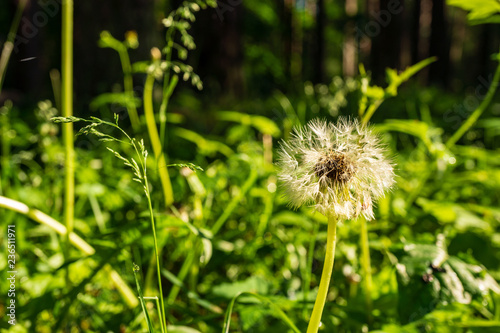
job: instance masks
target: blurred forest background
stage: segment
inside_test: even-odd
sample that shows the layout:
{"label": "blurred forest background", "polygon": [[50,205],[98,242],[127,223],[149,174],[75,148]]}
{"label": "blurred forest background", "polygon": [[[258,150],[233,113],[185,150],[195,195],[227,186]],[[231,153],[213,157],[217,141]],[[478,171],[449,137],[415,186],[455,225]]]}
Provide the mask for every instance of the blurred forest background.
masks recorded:
{"label": "blurred forest background", "polygon": [[[447,92],[461,93],[470,85],[481,84],[480,77],[487,79],[495,65],[490,59],[500,40],[500,28],[496,25],[467,26],[467,13],[460,9],[447,6],[444,0],[349,0],[345,1],[321,0],[248,1],[222,0],[217,9],[202,10],[193,26],[192,32],[198,48],[189,56],[189,62],[204,81],[204,90],[196,96],[203,101],[204,111],[216,105],[233,106],[235,101],[269,97],[277,90],[297,93],[302,91],[304,82],[329,83],[334,76],[352,77],[358,74],[358,64],[363,63],[376,82],[383,81],[386,68],[403,69],[431,56],[437,56],[439,60],[419,74],[419,82],[423,85],[437,86]],[[106,29],[118,39],[131,29],[138,33],[140,45],[138,49],[131,52],[131,61],[148,58],[150,48],[161,44],[163,28],[160,20],[182,2],[178,1],[117,0],[103,1],[89,0],[75,3],[75,99],[77,114],[83,114],[93,98],[121,80],[120,63],[111,50],[96,48],[100,32]],[[34,36],[27,41],[20,39],[12,58],[0,100],[10,99],[24,104],[51,97],[49,70],[58,67],[60,60],[60,7],[56,0],[46,1],[29,1],[18,31]],[[7,0],[0,3],[0,39],[5,40],[18,1]],[[38,15],[41,10],[48,15]]]}

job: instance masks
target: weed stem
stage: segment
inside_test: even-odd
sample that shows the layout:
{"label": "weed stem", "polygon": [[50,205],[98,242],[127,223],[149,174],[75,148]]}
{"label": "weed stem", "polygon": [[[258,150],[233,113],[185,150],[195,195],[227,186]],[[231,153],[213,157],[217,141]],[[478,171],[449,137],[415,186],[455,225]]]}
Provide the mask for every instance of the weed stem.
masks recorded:
{"label": "weed stem", "polygon": [[325,259],[318,294],[314,306],[310,321],[308,326],[307,333],[317,333],[321,323],[321,319],[327,296],[333,269],[335,252],[337,223],[337,218],[329,214],[328,219],[327,243]]}

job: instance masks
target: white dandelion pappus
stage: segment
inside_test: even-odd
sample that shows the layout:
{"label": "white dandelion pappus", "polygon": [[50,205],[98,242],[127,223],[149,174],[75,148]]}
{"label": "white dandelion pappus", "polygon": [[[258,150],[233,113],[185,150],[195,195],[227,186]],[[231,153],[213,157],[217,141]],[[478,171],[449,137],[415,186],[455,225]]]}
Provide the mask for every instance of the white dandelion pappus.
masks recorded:
{"label": "white dandelion pappus", "polygon": [[324,215],[332,215],[342,219],[351,219],[363,214],[367,220],[373,219],[373,202],[384,195],[384,192],[392,187],[394,183],[394,177],[393,166],[386,156],[386,150],[381,144],[379,139],[369,127],[361,125],[357,120],[339,118],[337,124],[318,119],[312,120],[302,129],[294,129],[291,139],[287,142],[282,141],[278,160],[279,178],[292,207],[297,208],[305,204],[309,204]]}

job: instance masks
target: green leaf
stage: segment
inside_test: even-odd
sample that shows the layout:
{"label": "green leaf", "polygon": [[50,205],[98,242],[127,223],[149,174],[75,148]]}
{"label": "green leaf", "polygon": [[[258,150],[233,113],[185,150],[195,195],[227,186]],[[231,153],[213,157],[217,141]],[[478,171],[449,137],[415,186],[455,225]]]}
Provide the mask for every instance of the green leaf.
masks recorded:
{"label": "green leaf", "polygon": [[170,333],[201,333],[200,331],[190,327],[184,326],[171,325],[167,326],[167,332]]}
{"label": "green leaf", "polygon": [[213,304],[208,301],[203,299],[196,293],[192,291],[188,290],[188,289],[181,280],[177,278],[174,274],[169,271],[165,269],[161,269],[162,275],[174,285],[179,287],[186,292],[187,296],[201,306],[215,313],[223,313],[222,309],[216,305]]}
{"label": "green leaf", "polygon": [[266,315],[270,314],[270,309],[264,308],[259,304],[257,305],[248,305],[239,310],[239,312],[242,324],[242,328],[244,332],[251,331],[252,327],[258,324]]}
{"label": "green leaf", "polygon": [[[447,304],[451,302],[456,302],[469,305],[473,299],[483,300],[490,292],[500,293],[500,288],[497,282],[481,266],[469,264],[454,256],[448,256],[445,250],[439,246],[430,244],[405,244],[400,247],[394,247],[392,251],[398,259],[397,272],[399,299],[398,311],[402,322],[407,323],[420,319],[432,311],[440,304]],[[439,241],[444,244],[444,240]]]}
{"label": "green leaf", "polygon": [[222,297],[229,299],[233,298],[237,296],[243,292],[252,292],[267,295],[271,287],[269,281],[261,277],[257,276],[252,276],[245,280],[231,283],[223,283],[219,285],[213,287],[212,292],[214,295]]}
{"label": "green leaf", "polygon": [[386,74],[387,76],[388,86],[385,90],[387,94],[394,96],[398,95],[397,94],[397,90],[400,85],[405,82],[421,70],[438,59],[435,57],[431,57],[421,61],[414,65],[409,67],[401,73],[399,75],[394,69],[387,69]]}
{"label": "green leaf", "polygon": [[500,23],[500,16],[496,14],[500,14],[500,3],[496,0],[447,0],[447,4],[451,6],[455,6],[463,9],[469,12],[468,17],[469,23],[473,25],[477,24],[488,23]]}
{"label": "green leaf", "polygon": [[300,333],[300,331],[285,313],[275,304],[266,297],[256,294],[248,292],[243,292],[236,295],[231,301],[226,312],[224,322],[223,333],[229,333],[232,312],[237,299],[241,296],[247,297],[251,297],[255,298],[262,303],[269,305],[274,311],[275,316],[283,320],[283,322],[287,324],[295,333]]}
{"label": "green leaf", "polygon": [[454,207],[455,205],[448,203],[431,201],[423,198],[417,198],[416,203],[422,207],[425,212],[430,214],[434,216],[439,221],[443,223],[452,223],[456,221],[457,215],[455,212]]}
{"label": "green leaf", "polygon": [[432,136],[437,132],[433,129],[426,123],[418,120],[407,120],[389,119],[385,123],[377,125],[375,128],[380,131],[395,131],[411,135],[416,137],[420,139],[425,145],[429,151],[436,151],[437,147],[432,140]]}
{"label": "green leaf", "polygon": [[192,142],[196,144],[199,149],[201,154],[206,155],[213,155],[218,152],[219,152],[228,157],[235,153],[228,146],[221,142],[207,139],[199,134],[195,132],[182,128],[175,128],[173,131],[175,135]]}
{"label": "green leaf", "polygon": [[217,116],[220,120],[229,121],[240,123],[244,125],[248,125],[253,127],[263,134],[268,134],[274,137],[279,137],[281,133],[279,128],[274,121],[266,117],[257,115],[251,115],[233,111],[221,111],[217,113]]}
{"label": "green leaf", "polygon": [[[92,100],[89,107],[93,110],[96,110],[103,106],[110,104],[115,104],[120,105],[127,108],[134,107],[139,107],[141,104],[141,100],[138,98],[126,93],[122,92],[123,93],[105,93],[100,95]],[[115,122],[117,121],[115,117]]]}

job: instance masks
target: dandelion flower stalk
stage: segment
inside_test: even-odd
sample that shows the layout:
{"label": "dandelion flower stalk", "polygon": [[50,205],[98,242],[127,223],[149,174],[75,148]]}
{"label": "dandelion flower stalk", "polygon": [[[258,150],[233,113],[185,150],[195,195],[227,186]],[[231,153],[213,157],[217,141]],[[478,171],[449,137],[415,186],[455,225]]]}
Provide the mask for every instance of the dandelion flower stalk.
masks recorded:
{"label": "dandelion flower stalk", "polygon": [[329,214],[328,219],[327,245],[323,269],[317,296],[308,327],[307,333],[317,332],[320,325],[321,319],[327,296],[330,282],[333,270],[335,252],[336,242],[337,218]]}
{"label": "dandelion flower stalk", "polygon": [[362,215],[367,220],[374,219],[373,202],[383,195],[394,183],[393,165],[387,159],[385,149],[370,128],[356,121],[340,118],[336,124],[317,119],[310,122],[302,129],[295,129],[289,141],[282,143],[279,155],[279,177],[291,207],[297,208],[303,205],[308,205],[328,217],[328,228],[325,261],[317,297],[310,320],[307,333],[317,332],[321,322],[321,318],[326,301],[333,268],[336,240],[336,228],[339,221],[354,219]]}

